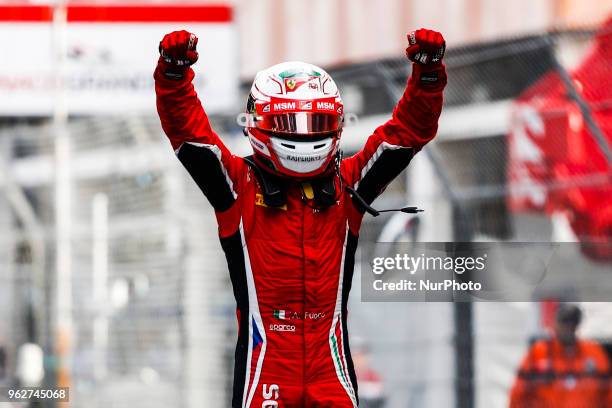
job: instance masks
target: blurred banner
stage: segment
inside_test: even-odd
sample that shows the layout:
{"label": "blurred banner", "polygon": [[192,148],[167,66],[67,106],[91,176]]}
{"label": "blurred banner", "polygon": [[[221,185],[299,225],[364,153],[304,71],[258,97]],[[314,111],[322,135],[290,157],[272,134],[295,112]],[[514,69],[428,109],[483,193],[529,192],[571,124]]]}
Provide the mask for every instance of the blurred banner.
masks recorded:
{"label": "blurred banner", "polygon": [[57,90],[64,90],[68,109],[72,114],[152,113],[155,108],[152,73],[156,63],[158,43],[164,34],[174,30],[187,29],[203,39],[198,46],[201,55],[215,57],[202,59],[196,67],[198,74],[196,84],[200,96],[207,101],[207,111],[214,113],[234,107],[237,99],[239,69],[236,36],[231,6],[183,5],[171,5],[157,4],[152,6],[90,5],[68,5],[66,12],[66,21],[54,23],[54,7],[37,5],[0,6],[0,53],[4,56],[0,71],[0,93],[4,95],[0,103],[0,115],[28,116],[52,114]]}
{"label": "blurred banner", "polygon": [[[609,85],[612,71],[612,17],[598,32],[593,43],[575,69],[569,72],[558,65],[520,95],[516,100],[512,127],[509,137],[509,205],[515,211],[542,210],[549,214],[562,213],[566,214],[575,235],[583,242],[609,242],[612,229],[612,153],[610,149],[612,142],[612,89]],[[586,250],[592,257],[610,260],[612,256],[607,246]]]}

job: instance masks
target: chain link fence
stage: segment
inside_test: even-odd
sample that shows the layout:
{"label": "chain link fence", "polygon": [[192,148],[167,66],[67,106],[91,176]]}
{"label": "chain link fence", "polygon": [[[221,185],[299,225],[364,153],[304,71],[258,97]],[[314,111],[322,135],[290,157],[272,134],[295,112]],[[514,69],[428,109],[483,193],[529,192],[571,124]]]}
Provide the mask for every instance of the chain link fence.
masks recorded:
{"label": "chain link fence", "polygon": [[[601,28],[564,30],[449,49],[446,60],[449,78],[438,137],[413,163],[407,173],[406,196],[399,195],[393,205],[404,204],[407,196],[410,204],[422,205],[427,211],[420,219],[391,219],[368,222],[362,235],[362,260],[373,259],[377,240],[383,238],[401,241],[452,241],[579,242],[580,248],[565,266],[576,273],[609,266],[612,234],[609,212],[612,196],[612,172],[610,157],[612,110],[610,41],[612,26]],[[540,304],[457,304],[447,309],[439,305],[387,305],[377,309],[376,320],[354,324],[360,329],[367,326],[376,351],[374,361],[385,361],[379,366],[389,387],[389,405],[395,407],[442,406],[506,406],[518,366],[532,338],[547,335]],[[357,107],[355,113],[372,112],[381,121],[402,94],[410,68],[403,58],[342,68],[332,73],[343,89],[350,89],[347,106]],[[590,304],[583,335],[596,340],[609,350],[612,334],[601,321],[610,315],[610,304]],[[572,296],[572,288],[561,288],[547,297],[563,301]],[[388,326],[397,334],[399,325],[413,328],[404,336],[389,335]],[[435,309],[438,317],[423,328],[421,321]],[[411,363],[422,362],[416,369],[402,360],[399,350]],[[392,196],[386,196],[378,206],[384,208]],[[436,399],[435,395],[453,395],[446,399]],[[382,233],[385,229],[397,231],[391,235]],[[364,309],[380,307],[367,304]],[[548,300],[540,297],[533,302]]]}
{"label": "chain link fence", "polygon": [[20,363],[16,357],[22,344],[36,343],[45,351],[45,380],[50,386],[56,381],[60,358],[69,361],[68,375],[72,406],[194,406],[192,400],[224,401],[224,378],[216,374],[226,369],[224,360],[215,354],[224,347],[226,327],[232,322],[224,313],[231,301],[224,265],[215,237],[214,215],[173,157],[171,148],[164,143],[157,118],[76,118],[67,125],[71,143],[71,227],[70,330],[58,333],[56,298],[67,294],[59,293],[55,274],[53,141],[51,124],[46,123],[9,126],[2,130],[3,152],[9,153],[5,163],[13,182],[21,187],[45,251],[41,254],[33,251],[32,232],[11,206],[16,200],[3,195],[2,251],[2,298],[8,306],[3,308],[2,347],[9,357],[5,364],[5,381],[14,384]]}
{"label": "chain link fence", "polygon": [[[71,144],[71,234],[72,254],[70,332],[57,333],[57,287],[54,253],[54,142],[51,123],[45,120],[4,121],[0,136],[3,193],[0,197],[0,382],[13,385],[19,378],[19,349],[26,343],[37,343],[44,351],[45,383],[56,383],[60,359],[68,359],[72,406],[136,406],[161,407],[226,406],[231,385],[232,355],[236,333],[233,299],[211,209],[175,159],[163,136],[156,117],[87,117],[70,119],[68,128]],[[425,207],[425,216],[406,218],[386,216],[364,219],[359,259],[366,260],[376,251],[376,241],[472,241],[485,240],[546,241],[592,237],[609,240],[602,208],[611,203],[610,163],[605,145],[611,144],[611,100],[603,92],[610,87],[612,60],[604,51],[590,65],[581,64],[594,43],[594,29],[555,32],[451,49],[448,53],[449,82],[439,136],[373,205],[385,209],[409,203]],[[360,302],[358,264],[350,318],[364,372],[377,372],[381,380],[362,382],[384,388],[373,393],[390,408],[441,406],[505,406],[512,381],[529,336],[539,332],[539,306],[510,304],[373,304]],[[383,123],[403,90],[410,69],[404,58],[330,69],[344,93],[347,107],[361,119],[347,133],[344,149],[353,153],[364,140],[352,140],[350,132],[363,133],[370,122]],[[219,133],[240,152],[245,147],[233,115],[212,119]],[[521,137],[534,144],[540,161],[525,161]],[[589,324],[588,335],[609,343],[612,333]],[[605,304],[591,310],[588,317],[600,321],[610,307]],[[587,267],[595,255],[585,252],[582,267]],[[516,173],[527,170],[529,185]],[[534,185],[544,201],[534,201]],[[536,131],[544,126],[545,143]],[[555,118],[563,118],[567,126],[556,125]]]}

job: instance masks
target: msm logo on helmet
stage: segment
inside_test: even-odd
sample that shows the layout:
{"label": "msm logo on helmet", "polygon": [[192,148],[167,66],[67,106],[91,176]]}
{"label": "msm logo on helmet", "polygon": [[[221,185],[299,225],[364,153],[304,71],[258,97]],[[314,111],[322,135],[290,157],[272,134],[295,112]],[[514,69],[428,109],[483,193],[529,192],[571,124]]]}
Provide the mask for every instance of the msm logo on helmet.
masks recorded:
{"label": "msm logo on helmet", "polygon": [[324,110],[331,111],[335,111],[335,104],[334,102],[320,101],[316,103],[317,110]]}
{"label": "msm logo on helmet", "polygon": [[275,111],[294,110],[296,109],[296,102],[282,102],[278,103],[274,103],[273,106],[273,110]]}

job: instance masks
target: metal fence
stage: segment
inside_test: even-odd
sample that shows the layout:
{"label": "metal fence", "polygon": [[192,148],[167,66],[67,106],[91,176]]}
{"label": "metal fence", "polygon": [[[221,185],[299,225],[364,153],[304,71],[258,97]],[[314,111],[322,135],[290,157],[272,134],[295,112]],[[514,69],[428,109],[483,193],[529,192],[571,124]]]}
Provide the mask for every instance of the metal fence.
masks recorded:
{"label": "metal fence", "polygon": [[[566,30],[450,49],[446,61],[449,78],[439,135],[423,152],[429,167],[414,163],[408,171],[407,198],[427,208],[420,222],[410,219],[387,221],[401,225],[390,228],[403,232],[392,239],[423,241],[513,241],[524,242],[579,241],[582,249],[566,267],[578,272],[610,263],[612,238],[611,219],[605,215],[612,204],[612,170],[610,158],[612,111],[612,96],[609,92],[612,70],[608,41],[612,27],[597,30]],[[389,406],[442,406],[431,394],[453,395],[442,403],[462,407],[506,405],[514,374],[531,336],[543,334],[538,302],[526,307],[513,304],[480,304],[456,303],[451,309],[441,313],[442,317],[425,329],[432,337],[414,346],[408,336],[392,341],[380,324],[370,324],[387,335],[372,337],[380,349],[375,358],[386,362],[379,368],[388,373],[387,380],[391,385]],[[358,112],[382,113],[391,109],[403,91],[409,67],[402,58],[340,69],[331,74],[340,81],[340,88],[360,89]],[[416,328],[414,336],[422,339],[423,328],[419,323],[428,308],[422,305],[393,305],[379,318],[398,331],[396,321]],[[417,370],[401,369],[386,358],[401,349],[411,360],[429,364],[437,359],[433,355],[448,353],[443,366]],[[594,324],[586,334],[607,346],[612,340],[611,333],[601,324]],[[383,226],[366,222],[365,229],[374,228],[374,233],[362,240],[362,252],[370,254]],[[590,319],[597,319],[610,314],[610,305],[602,304],[591,310]],[[567,298],[566,288],[547,295],[560,301]],[[588,245],[595,241],[603,251],[591,251]]]}
{"label": "metal fence", "polygon": [[[231,361],[236,328],[229,280],[217,240],[213,212],[172,155],[155,117],[72,118],[69,123],[72,268],[70,278],[70,326],[58,333],[57,316],[58,283],[55,268],[55,209],[54,141],[50,122],[44,120],[6,121],[0,135],[0,159],[4,174],[0,202],[0,346],[6,358],[0,358],[0,382],[15,383],[20,347],[26,343],[37,343],[45,350],[45,381],[50,384],[65,380],[58,372],[68,375],[73,406],[226,406],[231,384]],[[579,227],[569,219],[557,222],[548,208],[521,208],[512,199],[526,196],[511,178],[513,136],[515,131],[516,98],[528,103],[554,95],[548,91],[531,95],[548,75],[557,76],[551,82],[574,115],[578,114],[595,151],[608,162],[607,169],[584,167],[569,179],[557,179],[553,170],[537,182],[546,194],[582,215],[565,196],[576,192],[604,199],[610,190],[610,169],[605,146],[611,138],[609,123],[611,100],[598,100],[596,107],[571,75],[567,83],[568,63],[580,63],[583,51],[592,45],[594,30],[560,32],[461,47],[448,52],[449,83],[439,137],[387,190],[375,205],[385,208],[408,202],[424,206],[427,214],[420,218],[366,218],[361,236],[361,259],[368,259],[388,225],[399,222],[404,227],[392,240],[451,241],[494,240],[553,240]],[[387,408],[441,406],[505,406],[511,382],[529,336],[538,329],[538,307],[510,304],[372,304],[360,302],[357,281],[351,301],[353,335],[368,344],[369,363],[382,377]],[[403,58],[330,69],[344,93],[348,108],[363,120],[387,115],[402,92],[410,67]],[[239,130],[232,113],[212,121],[232,145]],[[568,133],[551,133],[551,152],[570,142]],[[609,312],[608,304],[590,312],[595,318]],[[602,340],[609,340],[604,331],[593,330]],[[563,156],[555,164],[567,164]],[[612,63],[597,69],[612,69]],[[611,88],[609,81],[599,86]]]}

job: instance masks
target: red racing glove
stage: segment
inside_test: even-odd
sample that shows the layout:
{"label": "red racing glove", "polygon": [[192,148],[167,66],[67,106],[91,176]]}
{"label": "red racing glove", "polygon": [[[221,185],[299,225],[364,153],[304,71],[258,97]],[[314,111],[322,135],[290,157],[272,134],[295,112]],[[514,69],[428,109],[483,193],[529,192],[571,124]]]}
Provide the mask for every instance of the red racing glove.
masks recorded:
{"label": "red racing glove", "polygon": [[408,46],[406,49],[406,55],[413,63],[412,78],[417,81],[425,88],[432,91],[441,91],[445,86],[447,81],[446,72],[442,63],[446,46],[444,38],[440,32],[421,28],[407,34],[408,42]]}
{"label": "red racing glove", "polygon": [[159,45],[160,58],[158,64],[164,76],[170,79],[182,79],[191,65],[198,61],[198,53],[196,50],[198,39],[196,35],[184,30],[180,31],[175,31],[165,35]]}
{"label": "red racing glove", "polygon": [[407,37],[409,45],[406,49],[406,56],[413,62],[423,65],[431,65],[440,64],[444,55],[446,46],[444,38],[441,33],[431,30],[421,28],[421,29],[408,33]]}

